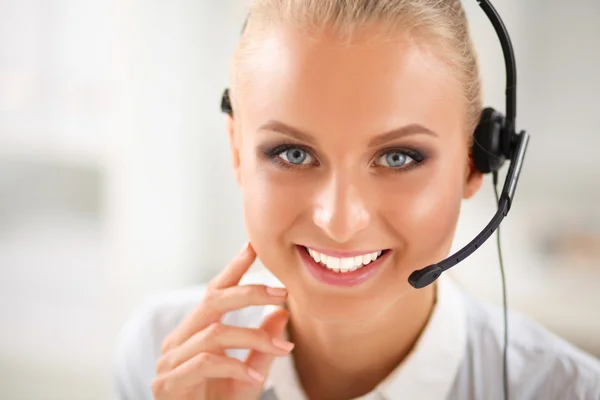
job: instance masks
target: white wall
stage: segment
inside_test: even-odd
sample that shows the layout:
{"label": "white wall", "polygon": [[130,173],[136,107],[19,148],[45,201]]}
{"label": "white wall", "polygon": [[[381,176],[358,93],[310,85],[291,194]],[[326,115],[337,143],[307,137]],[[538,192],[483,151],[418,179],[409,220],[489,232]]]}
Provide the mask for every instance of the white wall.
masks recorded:
{"label": "white wall", "polygon": [[0,398],[108,398],[114,339],[124,320],[136,303],[153,292],[201,281],[226,262],[244,241],[236,190],[229,169],[223,118],[219,113],[220,93],[227,83],[228,55],[233,48],[242,15],[235,12],[235,2],[181,1],[176,2],[63,0],[52,2],[30,0],[0,3],[0,110],[0,327]]}
{"label": "white wall", "polygon": [[[228,60],[237,40],[248,1],[176,0],[172,1],[0,0],[0,397],[26,399],[104,399],[109,397],[112,352],[117,331],[135,304],[151,293],[201,281],[218,271],[245,242],[238,192],[231,171],[223,116],[219,112],[220,95],[228,83]],[[598,105],[600,58],[597,0],[586,0],[573,6],[566,2],[499,0],[494,2],[507,24],[515,45],[519,70],[519,122],[534,135],[513,211],[502,228],[512,305],[527,312],[588,349],[598,349],[599,326],[589,305],[598,304],[598,269],[544,258],[538,249],[540,236],[565,220],[575,226],[581,218],[600,228],[597,207],[599,158],[595,156],[595,112]],[[492,28],[474,2],[465,2],[481,57],[486,103],[503,110],[504,71],[501,52]],[[499,284],[494,244],[490,242],[454,273],[459,281],[478,295],[498,302]],[[465,204],[455,247],[467,242],[495,211],[489,184],[479,197]]]}
{"label": "white wall", "polygon": [[532,82],[530,90],[524,93],[527,108],[521,113],[530,130],[536,134],[536,142],[532,150],[529,164],[532,180],[527,184],[534,184],[538,191],[553,196],[594,197],[597,201],[600,194],[600,168],[596,148],[600,143],[600,138],[596,115],[600,107],[600,75],[600,27],[597,22],[600,17],[600,2],[593,0],[583,0],[573,4],[556,0],[546,1],[538,0],[527,2],[527,12],[531,17],[527,24],[529,48],[525,50],[521,58],[525,63],[526,69],[522,76]]}

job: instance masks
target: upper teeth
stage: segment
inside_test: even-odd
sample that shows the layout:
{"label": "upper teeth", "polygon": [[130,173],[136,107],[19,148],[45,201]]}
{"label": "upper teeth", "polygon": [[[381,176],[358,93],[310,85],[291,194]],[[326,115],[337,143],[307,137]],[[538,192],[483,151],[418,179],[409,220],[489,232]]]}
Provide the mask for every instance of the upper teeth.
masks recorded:
{"label": "upper teeth", "polygon": [[317,263],[320,263],[329,269],[338,272],[346,272],[353,271],[367,265],[378,258],[382,253],[382,251],[375,252],[348,258],[340,258],[326,255],[307,248],[310,255]]}

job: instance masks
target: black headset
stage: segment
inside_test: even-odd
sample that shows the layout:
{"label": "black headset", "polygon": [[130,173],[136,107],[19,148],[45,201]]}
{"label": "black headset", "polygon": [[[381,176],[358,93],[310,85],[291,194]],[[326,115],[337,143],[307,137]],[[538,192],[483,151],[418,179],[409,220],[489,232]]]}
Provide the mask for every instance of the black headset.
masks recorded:
{"label": "black headset", "polygon": [[[515,129],[516,115],[516,64],[511,40],[503,22],[497,12],[488,0],[478,0],[479,4],[493,25],[498,36],[504,55],[506,70],[506,116],[492,108],[484,108],[479,123],[475,130],[473,144],[471,149],[474,166],[480,172],[486,174],[492,173],[496,184],[497,174],[507,160],[511,162],[498,204],[498,211],[480,234],[463,248],[443,261],[413,272],[408,280],[411,285],[418,289],[427,286],[435,281],[440,275],[466,258],[481,246],[497,229],[504,218],[510,210],[529,140],[529,134],[524,131],[517,133]],[[228,88],[222,95],[221,108],[222,112],[234,116]]]}

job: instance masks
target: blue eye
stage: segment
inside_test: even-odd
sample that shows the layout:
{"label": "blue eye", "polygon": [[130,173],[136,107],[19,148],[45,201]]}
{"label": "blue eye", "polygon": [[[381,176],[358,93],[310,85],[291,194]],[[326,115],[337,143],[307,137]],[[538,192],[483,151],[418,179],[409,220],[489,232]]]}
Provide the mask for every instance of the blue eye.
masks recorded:
{"label": "blue eye", "polygon": [[286,162],[293,165],[300,165],[304,164],[308,160],[309,165],[312,161],[312,158],[308,152],[301,148],[296,147],[292,147],[285,150],[277,155]]}
{"label": "blue eye", "polygon": [[401,168],[413,163],[415,160],[405,152],[397,150],[393,150],[383,154],[378,160],[381,166],[392,168]]}

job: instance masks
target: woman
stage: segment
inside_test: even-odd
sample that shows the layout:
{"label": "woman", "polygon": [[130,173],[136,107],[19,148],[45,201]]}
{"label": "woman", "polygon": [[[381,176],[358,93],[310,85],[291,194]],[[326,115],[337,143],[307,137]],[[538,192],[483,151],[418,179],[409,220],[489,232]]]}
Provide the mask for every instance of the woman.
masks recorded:
{"label": "woman", "polygon": [[[251,243],[207,286],[152,303],[134,318],[123,333],[117,375],[120,399],[201,400],[306,399],[502,399],[502,320],[499,312],[463,294],[446,278],[418,291],[406,282],[412,270],[445,259],[451,247],[462,200],[477,194],[483,178],[469,163],[471,136],[482,112],[479,72],[464,13],[459,1],[417,0],[255,0],[232,66],[232,102],[235,112],[228,122],[234,171],[242,191],[247,230]],[[597,361],[523,318],[513,315],[511,321],[509,396],[515,399],[600,399],[600,367]],[[257,255],[271,273],[252,282],[240,282]]]}

